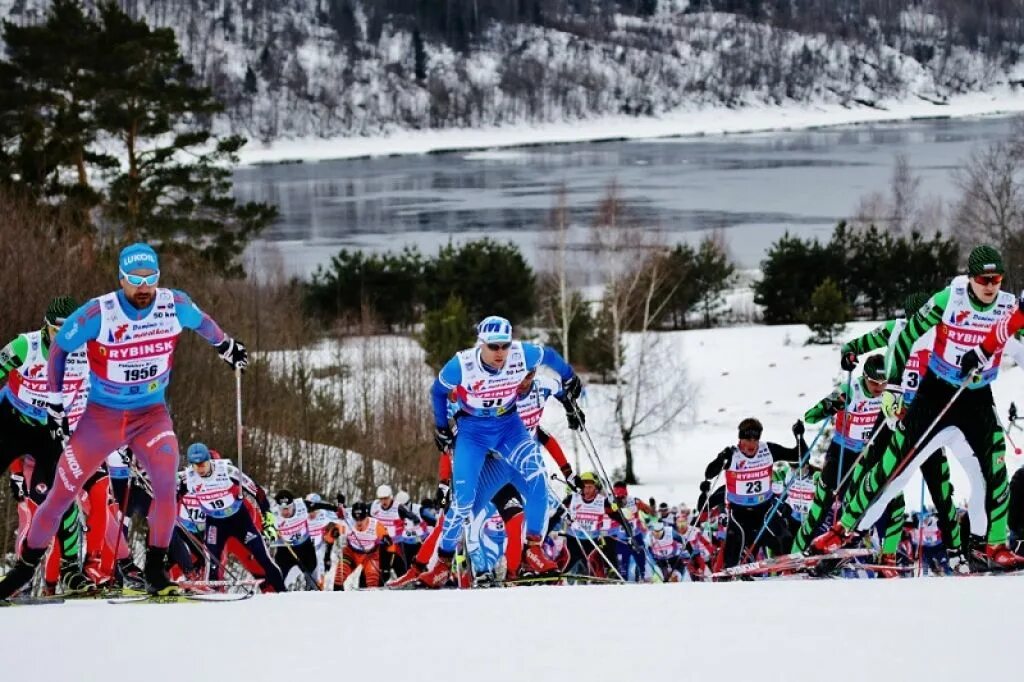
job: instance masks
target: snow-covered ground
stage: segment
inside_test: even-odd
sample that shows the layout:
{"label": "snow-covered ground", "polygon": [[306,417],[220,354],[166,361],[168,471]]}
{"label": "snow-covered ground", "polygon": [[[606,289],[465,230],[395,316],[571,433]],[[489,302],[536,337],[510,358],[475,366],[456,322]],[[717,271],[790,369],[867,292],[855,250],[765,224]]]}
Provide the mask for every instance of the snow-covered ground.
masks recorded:
{"label": "snow-covered ground", "polygon": [[740,107],[710,106],[685,108],[657,117],[605,116],[588,120],[557,123],[464,129],[405,130],[385,136],[315,137],[278,140],[266,146],[252,140],[239,154],[242,164],[306,161],[426,153],[430,152],[497,148],[614,139],[630,139],[731,134],[788,130],[933,117],[963,117],[1020,113],[1024,110],[1024,89],[998,86],[989,91],[950,96],[948,103],[937,104],[914,96],[901,100],[880,102],[877,107],[855,105],[794,103],[777,106],[744,106]]}
{"label": "snow-covered ground", "polygon": [[1024,600],[1024,579],[1008,578],[928,578],[895,581],[857,580],[523,588],[475,591],[294,593],[225,604],[140,605],[119,607],[82,602],[53,606],[0,609],[4,680],[142,680],[149,682],[248,682],[338,679],[445,680],[451,682],[688,681],[777,680],[787,682],[886,680],[943,682],[1003,678],[1015,668],[1006,646],[1018,627],[1017,599]]}

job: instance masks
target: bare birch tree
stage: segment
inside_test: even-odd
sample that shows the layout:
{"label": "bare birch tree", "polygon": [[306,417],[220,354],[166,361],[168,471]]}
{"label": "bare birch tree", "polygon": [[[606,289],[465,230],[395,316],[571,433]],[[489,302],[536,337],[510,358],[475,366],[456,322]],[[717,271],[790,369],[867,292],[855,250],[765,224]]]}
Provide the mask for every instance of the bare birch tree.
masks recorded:
{"label": "bare birch tree", "polygon": [[625,458],[624,479],[628,484],[638,482],[635,470],[636,444],[661,431],[676,421],[691,405],[692,389],[678,354],[669,347],[670,337],[655,331],[654,326],[679,282],[668,282],[664,256],[666,248],[657,232],[630,223],[616,185],[611,185],[602,203],[592,230],[594,252],[606,280],[601,316],[601,334],[610,351],[613,367],[611,393],[614,426],[622,445]]}

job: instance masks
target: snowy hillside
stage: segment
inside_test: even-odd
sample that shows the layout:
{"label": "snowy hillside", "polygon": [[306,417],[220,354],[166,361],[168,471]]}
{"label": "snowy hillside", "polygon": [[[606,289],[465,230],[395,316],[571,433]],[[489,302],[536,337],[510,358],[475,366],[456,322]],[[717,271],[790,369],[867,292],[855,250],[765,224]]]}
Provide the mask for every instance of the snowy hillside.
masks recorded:
{"label": "snowy hillside", "polygon": [[[547,125],[598,119],[650,121],[703,108],[737,110],[809,105],[882,112],[898,101],[945,105],[953,96],[1005,88],[1016,80],[1013,54],[989,55],[963,47],[922,4],[901,16],[898,39],[866,28],[847,41],[813,31],[797,32],[735,14],[697,11],[686,2],[660,2],[655,16],[602,15],[599,26],[567,19],[534,24],[493,21],[480,28],[471,45],[461,50],[428,35],[419,40],[404,20],[383,14],[370,0],[244,0],[121,0],[120,5],[133,15],[175,30],[185,56],[229,108],[220,124],[262,143],[295,138],[382,136],[406,131]],[[18,23],[38,22],[48,0],[0,0],[0,15]]]}
{"label": "snowy hillside", "polygon": [[1017,634],[1018,609],[1007,607],[1024,600],[1024,580],[1015,577],[966,579],[852,580],[515,588],[473,591],[300,593],[259,597],[238,603],[112,606],[94,601],[0,610],[5,680],[101,680],[136,678],[150,682],[245,682],[350,679],[445,680],[452,682],[738,681],[831,682],[882,680],[945,682],[1002,678],[1014,665],[1006,650]]}

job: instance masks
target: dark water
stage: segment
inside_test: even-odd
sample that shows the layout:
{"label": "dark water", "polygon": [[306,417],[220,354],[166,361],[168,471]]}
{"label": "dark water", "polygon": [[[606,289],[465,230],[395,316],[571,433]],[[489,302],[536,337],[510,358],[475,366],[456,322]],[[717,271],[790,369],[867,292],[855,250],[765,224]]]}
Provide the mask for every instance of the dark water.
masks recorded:
{"label": "dark water", "polygon": [[[920,193],[947,201],[956,193],[949,173],[978,145],[1008,136],[1009,118],[983,118],[870,125],[806,131],[642,141],[573,144],[530,148],[240,168],[234,173],[238,198],[268,201],[279,205],[282,218],[261,240],[277,247],[288,273],[307,274],[342,248],[395,249],[414,244],[429,253],[447,241],[486,236],[516,240],[535,264],[544,260],[543,232],[560,188],[564,188],[573,226],[572,239],[580,249],[588,242],[588,227],[609,184],[615,182],[636,224],[661,231],[669,242],[696,241],[710,230],[723,229],[733,256],[744,267],[756,266],[768,245],[785,232],[827,237],[836,221],[851,214],[862,194],[887,190],[896,153],[906,154],[921,183]],[[257,260],[269,261],[266,250],[257,245],[251,252]]]}

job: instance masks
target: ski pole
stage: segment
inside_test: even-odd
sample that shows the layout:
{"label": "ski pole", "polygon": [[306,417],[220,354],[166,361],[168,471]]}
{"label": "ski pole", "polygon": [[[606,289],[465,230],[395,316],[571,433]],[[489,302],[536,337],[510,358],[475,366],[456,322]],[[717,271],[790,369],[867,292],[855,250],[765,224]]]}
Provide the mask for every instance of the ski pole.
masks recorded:
{"label": "ski pole", "polygon": [[[836,485],[833,503],[833,517],[838,518],[841,500],[839,484],[843,477],[843,468],[846,445],[846,437],[839,433],[840,429],[837,422],[836,432],[840,437],[840,447],[838,461],[838,466],[836,476]],[[850,433],[850,405],[853,399],[853,390],[852,369],[847,372],[847,378],[846,387],[849,394],[844,402],[844,408],[842,412],[842,426]],[[863,453],[865,448],[861,448]]]}
{"label": "ski pole", "polygon": [[[1014,454],[1019,455],[1023,454],[1021,448],[1017,447],[1010,435],[1009,429],[1005,428],[1003,425],[997,409],[993,403],[993,410],[997,423],[1003,432],[1006,439],[1014,449]],[[1015,415],[1015,409],[1013,413]]]}
{"label": "ski pole", "polygon": [[880,432],[885,428],[889,428],[885,423],[884,416],[880,415],[870,438],[858,454],[850,468],[842,478],[837,486],[837,490],[842,488],[849,480],[853,473],[866,455]]}
{"label": "ski pole", "polygon": [[[781,505],[788,496],[790,489],[798,477],[794,474],[786,484],[781,492],[777,497],[773,506],[765,517],[761,527],[755,537],[753,542],[745,549],[744,556],[749,557],[760,540],[768,526],[771,520],[775,515]],[[810,444],[802,455],[797,464],[797,472],[804,467],[814,449],[816,444],[824,432],[829,422],[826,419]]]}
{"label": "ski pole", "polygon": [[237,467],[240,473],[244,471],[242,459],[243,457],[243,431],[242,408],[242,372],[241,368],[235,368],[236,400],[236,427]]}

